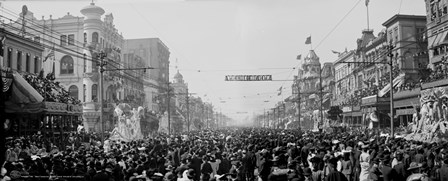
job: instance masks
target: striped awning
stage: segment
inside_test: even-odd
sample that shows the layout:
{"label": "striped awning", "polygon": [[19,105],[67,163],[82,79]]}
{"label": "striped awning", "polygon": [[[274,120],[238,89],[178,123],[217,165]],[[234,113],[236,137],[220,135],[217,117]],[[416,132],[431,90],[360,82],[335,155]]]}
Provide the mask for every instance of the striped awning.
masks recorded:
{"label": "striped awning", "polygon": [[[399,86],[404,83],[405,74],[403,73],[399,75],[393,80],[393,87]],[[382,97],[389,92],[391,88],[390,83],[388,84],[382,89],[378,92],[378,96],[381,97]]]}

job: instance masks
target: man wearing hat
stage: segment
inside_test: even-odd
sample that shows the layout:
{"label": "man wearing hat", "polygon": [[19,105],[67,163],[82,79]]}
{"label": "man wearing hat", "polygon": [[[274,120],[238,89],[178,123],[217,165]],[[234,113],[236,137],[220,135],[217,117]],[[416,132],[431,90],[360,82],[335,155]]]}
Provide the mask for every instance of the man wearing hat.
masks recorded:
{"label": "man wearing hat", "polygon": [[442,164],[441,168],[439,170],[439,175],[438,177],[440,181],[443,181],[448,180],[448,158],[446,157],[445,157]]}
{"label": "man wearing hat", "polygon": [[383,180],[386,181],[395,181],[399,180],[398,174],[396,170],[391,167],[391,160],[390,155],[383,155],[380,159],[382,167],[381,170],[383,176]]}
{"label": "man wearing hat", "polygon": [[397,162],[395,166],[392,167],[396,170],[400,180],[405,180],[403,179],[407,178],[406,166],[405,165],[403,162],[403,153],[401,151],[397,151],[395,154],[395,158]]}
{"label": "man wearing hat", "polygon": [[343,173],[340,172],[336,169],[337,165],[338,159],[333,157],[328,160],[327,168],[329,169],[329,173],[326,177],[325,180],[328,181],[348,181],[348,180]]}

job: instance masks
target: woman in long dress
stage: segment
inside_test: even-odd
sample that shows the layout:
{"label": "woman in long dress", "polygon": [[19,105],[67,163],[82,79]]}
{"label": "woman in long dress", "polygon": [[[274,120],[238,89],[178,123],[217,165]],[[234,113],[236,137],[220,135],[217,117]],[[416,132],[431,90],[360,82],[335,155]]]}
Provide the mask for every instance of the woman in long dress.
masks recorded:
{"label": "woman in long dress", "polygon": [[363,145],[362,148],[362,152],[360,156],[360,164],[361,170],[359,178],[360,181],[368,181],[369,172],[370,164],[370,154],[368,152],[368,147],[367,145]]}

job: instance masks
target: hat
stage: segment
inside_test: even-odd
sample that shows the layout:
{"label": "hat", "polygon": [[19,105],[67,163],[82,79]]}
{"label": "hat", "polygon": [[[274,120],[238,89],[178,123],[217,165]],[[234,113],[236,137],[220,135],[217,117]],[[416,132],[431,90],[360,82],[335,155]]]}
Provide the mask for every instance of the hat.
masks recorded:
{"label": "hat", "polygon": [[273,160],[271,161],[276,162],[280,160],[280,157],[278,156],[274,156]]}
{"label": "hat", "polygon": [[422,164],[421,163],[411,162],[410,166],[409,166],[408,170],[411,170],[416,169],[422,167]]}
{"label": "hat", "polygon": [[166,168],[166,170],[170,171],[168,170],[174,170],[174,167],[172,165],[168,165]]}
{"label": "hat", "polygon": [[364,145],[364,144],[360,147],[363,149],[368,148],[370,146],[368,145]]}
{"label": "hat", "polygon": [[191,178],[195,177],[195,171],[193,169],[189,169],[187,172],[187,177]]}
{"label": "hat", "polygon": [[304,168],[303,173],[304,176],[310,176],[312,173],[311,169],[309,167],[305,167],[307,168]]}

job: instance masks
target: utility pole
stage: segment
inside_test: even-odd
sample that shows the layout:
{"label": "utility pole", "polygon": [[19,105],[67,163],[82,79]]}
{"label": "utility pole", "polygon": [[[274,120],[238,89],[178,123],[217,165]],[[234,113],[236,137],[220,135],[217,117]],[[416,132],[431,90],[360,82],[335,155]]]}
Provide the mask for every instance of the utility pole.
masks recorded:
{"label": "utility pole", "polygon": [[170,82],[168,82],[167,85],[167,106],[168,122],[168,133],[170,136],[171,132],[171,124],[170,115],[171,117],[170,108],[170,95],[171,97],[170,92]]}
{"label": "utility pole", "polygon": [[266,111],[264,108],[263,117],[263,121],[264,125],[263,123],[263,128],[266,127],[266,119],[265,115]]}
{"label": "utility pole", "polygon": [[108,63],[104,61],[104,58],[106,58],[107,54],[102,51],[98,54],[98,57],[100,60],[98,64],[97,62],[97,66],[99,66],[99,88],[99,92],[100,100],[99,98],[100,104],[100,116],[101,130],[100,128],[101,136],[101,142],[103,145],[105,140],[104,135],[105,130],[104,127],[104,119],[103,121],[104,108],[103,110],[104,105],[103,96],[104,98],[103,91],[103,74],[105,70],[104,68],[107,64]]}
{"label": "utility pole", "polygon": [[187,127],[187,131],[190,132],[190,118],[189,103],[189,92],[187,87],[186,92],[186,96],[187,112],[187,125],[188,123]]}
{"label": "utility pole", "polygon": [[320,113],[320,127],[318,124],[318,129],[323,129],[323,113],[322,109],[323,103],[323,95],[322,90],[323,92],[322,88],[323,90],[322,83],[322,69],[320,66],[319,71],[319,85],[320,85],[319,87],[320,91],[319,89],[320,97],[320,105],[319,109]]}
{"label": "utility pole", "polygon": [[393,43],[391,41],[390,44],[388,47],[388,51],[389,51],[388,55],[390,58],[390,62],[387,63],[389,63],[390,71],[389,77],[390,81],[390,118],[391,138],[394,138],[394,104],[393,99],[394,93],[393,76],[393,55],[392,51],[394,48],[395,47],[391,44]]}
{"label": "utility pole", "polygon": [[301,121],[300,123],[301,119],[300,121],[301,117],[301,99],[300,90],[299,79],[297,79],[297,86],[298,102],[297,106],[298,114],[297,119],[298,117],[298,125],[300,131],[301,129]]}

